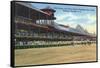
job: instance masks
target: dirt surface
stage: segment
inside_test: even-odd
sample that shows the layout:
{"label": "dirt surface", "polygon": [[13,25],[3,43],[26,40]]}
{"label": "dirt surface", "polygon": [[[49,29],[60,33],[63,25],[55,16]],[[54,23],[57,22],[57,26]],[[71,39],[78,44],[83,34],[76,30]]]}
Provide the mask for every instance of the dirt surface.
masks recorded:
{"label": "dirt surface", "polygon": [[92,45],[79,45],[69,46],[55,47],[41,48],[37,48],[23,49],[15,49],[15,64],[16,66],[31,65],[47,64],[51,64],[64,63],[79,62],[96,61],[96,45],[94,44],[90,44]]}

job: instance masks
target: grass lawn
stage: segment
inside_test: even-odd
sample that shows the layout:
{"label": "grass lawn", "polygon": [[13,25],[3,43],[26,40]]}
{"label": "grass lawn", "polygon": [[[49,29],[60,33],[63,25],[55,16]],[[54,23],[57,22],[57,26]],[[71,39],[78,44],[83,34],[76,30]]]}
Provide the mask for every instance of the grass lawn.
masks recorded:
{"label": "grass lawn", "polygon": [[32,65],[47,64],[51,64],[64,63],[79,62],[95,61],[96,61],[96,44],[92,44],[90,45],[81,45],[69,46],[55,47],[40,48],[36,48],[22,49],[15,49],[15,65],[17,66],[28,65]]}

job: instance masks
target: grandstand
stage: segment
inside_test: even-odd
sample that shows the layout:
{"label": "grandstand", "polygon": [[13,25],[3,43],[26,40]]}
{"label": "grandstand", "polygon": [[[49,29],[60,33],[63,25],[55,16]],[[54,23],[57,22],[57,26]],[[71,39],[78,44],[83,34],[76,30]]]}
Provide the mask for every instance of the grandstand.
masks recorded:
{"label": "grandstand", "polygon": [[42,9],[37,9],[39,8],[34,7],[29,3],[16,2],[15,5],[15,26],[16,24],[15,31],[15,37],[16,45],[14,46],[30,46],[28,45],[34,46],[43,45],[47,46],[45,45],[56,45],[71,44],[76,41],[76,42],[80,43],[84,42],[85,43],[90,42],[94,43],[96,40],[96,36],[90,33],[89,33],[83,29],[79,24],[77,27],[78,28],[73,28],[69,26],[60,24],[59,25],[56,21],[55,23],[56,17],[55,18],[54,13],[57,11],[48,6],[47,7]]}

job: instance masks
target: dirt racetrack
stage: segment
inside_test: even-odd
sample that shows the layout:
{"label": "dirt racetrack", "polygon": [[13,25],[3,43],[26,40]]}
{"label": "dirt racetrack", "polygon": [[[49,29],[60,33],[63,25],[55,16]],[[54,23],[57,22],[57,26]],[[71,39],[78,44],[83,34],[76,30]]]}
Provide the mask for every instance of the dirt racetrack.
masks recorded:
{"label": "dirt racetrack", "polygon": [[51,64],[64,63],[79,62],[96,61],[96,44],[93,44],[89,45],[79,45],[69,46],[55,47],[40,48],[36,48],[22,49],[15,49],[15,64],[16,66],[31,65],[47,64]]}

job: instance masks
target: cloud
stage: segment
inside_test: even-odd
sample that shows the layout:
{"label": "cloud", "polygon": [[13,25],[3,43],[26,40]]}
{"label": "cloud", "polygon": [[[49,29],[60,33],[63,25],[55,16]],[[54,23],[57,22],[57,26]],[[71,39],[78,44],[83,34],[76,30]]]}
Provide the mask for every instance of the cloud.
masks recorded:
{"label": "cloud", "polygon": [[71,13],[66,13],[68,12],[64,13],[60,14],[62,15],[57,16],[57,20],[60,21],[64,20],[68,21],[73,20],[79,18]]}
{"label": "cloud", "polygon": [[78,15],[74,13],[69,13],[71,12],[68,13],[67,11],[66,13],[62,13],[58,15],[56,15],[57,19],[56,22],[60,24],[69,25],[70,27],[74,27],[79,24],[80,25],[90,32],[94,33],[95,31],[96,33],[96,25],[95,27],[96,23],[96,14],[93,14],[89,13],[85,14],[81,13],[83,14],[78,14]]}
{"label": "cloud", "polygon": [[86,14],[74,15],[76,14],[70,13],[64,13],[55,17],[57,17],[57,20],[55,21],[60,22],[63,24],[62,22],[64,22],[65,20],[66,24],[70,24],[66,22],[75,22],[72,24],[91,24],[96,22],[96,15]]}

